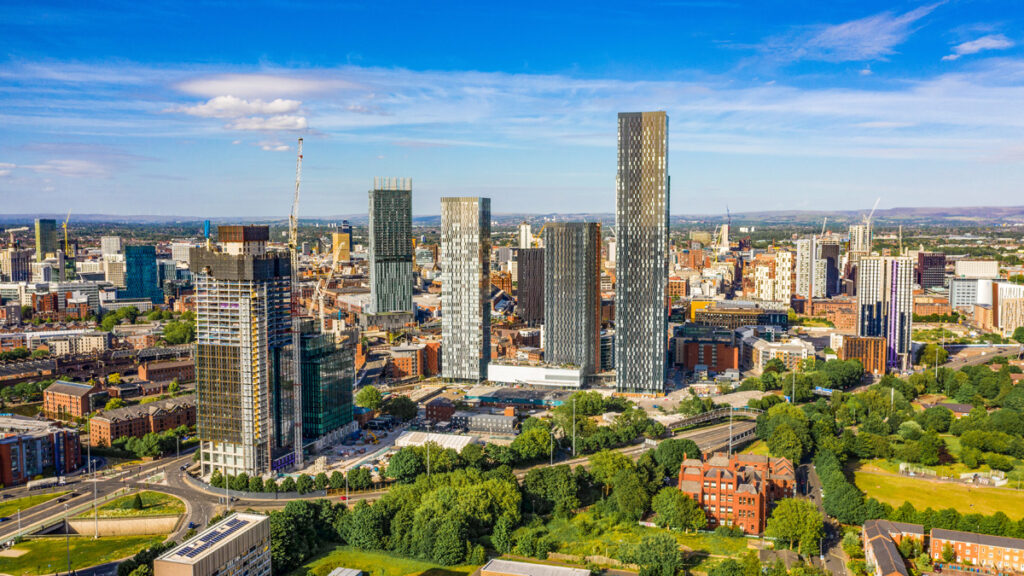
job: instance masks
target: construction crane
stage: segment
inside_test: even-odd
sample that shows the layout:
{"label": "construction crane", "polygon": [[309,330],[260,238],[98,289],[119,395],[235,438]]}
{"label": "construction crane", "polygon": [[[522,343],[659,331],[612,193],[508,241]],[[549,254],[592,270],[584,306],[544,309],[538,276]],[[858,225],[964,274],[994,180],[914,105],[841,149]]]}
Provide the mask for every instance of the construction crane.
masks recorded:
{"label": "construction crane", "polygon": [[296,174],[294,196],[291,211],[289,218],[289,249],[292,255],[293,266],[296,260],[296,253],[298,241],[298,216],[300,197],[300,187],[302,171],[303,151],[303,138],[298,138],[298,144]]}
{"label": "construction crane", "polygon": [[14,235],[17,232],[25,232],[31,230],[27,227],[21,227],[17,228],[9,228],[4,231],[9,234],[10,243],[12,247],[17,247]]}
{"label": "construction crane", "polygon": [[71,211],[69,210],[65,219],[62,225],[64,236],[64,252],[66,258],[70,253],[69,247],[68,230],[67,228],[70,217]]}
{"label": "construction crane", "polygon": [[824,219],[821,234],[819,235],[824,236],[826,229],[826,227],[828,218],[827,215]]}
{"label": "construction crane", "polygon": [[[303,138],[298,138],[295,186],[293,201],[289,218],[289,247],[291,262],[291,293],[294,304],[297,292],[298,258],[297,259],[298,217],[302,163],[303,157]],[[295,461],[296,466],[300,468],[303,466],[302,430],[302,379],[300,374],[293,382],[293,393],[300,401],[295,402],[293,413],[293,436],[296,440]],[[298,341],[296,339],[293,354],[293,360],[298,366],[301,353],[299,349]]]}

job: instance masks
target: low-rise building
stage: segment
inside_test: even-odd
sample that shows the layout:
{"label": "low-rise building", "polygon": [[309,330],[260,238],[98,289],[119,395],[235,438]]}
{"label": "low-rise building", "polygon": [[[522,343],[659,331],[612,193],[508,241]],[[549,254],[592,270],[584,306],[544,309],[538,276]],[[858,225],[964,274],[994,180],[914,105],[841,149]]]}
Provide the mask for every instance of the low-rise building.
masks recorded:
{"label": "low-rise building", "polygon": [[741,342],[741,355],[743,366],[756,374],[760,374],[768,363],[775,358],[782,361],[788,371],[801,370],[805,359],[814,358],[815,349],[812,343],[798,338],[792,338],[783,333],[763,331],[753,328],[746,328],[740,331],[743,335]]}
{"label": "low-rise building", "polygon": [[126,437],[141,437],[148,433],[158,433],[184,426],[193,426],[196,422],[196,401],[194,395],[185,395],[149,403],[130,406],[100,412],[90,420],[90,444],[94,446],[111,446],[115,440]]}
{"label": "low-rise building", "polygon": [[176,379],[180,382],[192,382],[195,378],[195,364],[193,360],[189,359],[185,360],[160,361],[141,364],[138,369],[138,374],[140,379],[153,382],[168,382]]}
{"label": "low-rise building", "polygon": [[943,558],[943,551],[947,546],[954,552],[954,561],[958,564],[968,564],[978,567],[994,569],[1001,572],[1024,573],[1024,539],[1020,539],[933,528],[930,532],[929,554],[934,561],[941,562]]}
{"label": "low-rise building", "polygon": [[93,384],[73,382],[58,380],[45,389],[43,393],[43,411],[46,416],[57,419],[81,418],[90,413],[90,396],[100,392],[100,386]]}
{"label": "low-rise building", "polygon": [[455,427],[465,429],[470,432],[505,435],[514,435],[516,432],[516,420],[515,416],[500,414],[475,413],[462,411],[454,414],[451,419],[451,424]]}
{"label": "low-rise building", "polygon": [[909,576],[906,564],[897,547],[905,538],[913,539],[921,543],[923,550],[924,538],[923,526],[914,524],[895,522],[884,519],[874,519],[865,521],[862,531],[866,563],[876,576]]}
{"label": "low-rise building", "polygon": [[837,350],[838,357],[842,360],[858,359],[866,372],[878,376],[885,374],[887,353],[885,337],[852,336],[848,335],[842,338],[842,347]]}
{"label": "low-rise building", "polygon": [[267,516],[244,513],[235,513],[160,556],[153,563],[153,576],[271,576],[270,523]]}
{"label": "low-rise building", "polygon": [[98,332],[84,334],[74,335],[64,338],[55,338],[47,341],[47,345],[52,356],[87,355],[101,353],[107,350],[109,346],[109,335],[106,333]]}
{"label": "low-rise building", "polygon": [[736,526],[748,534],[759,534],[764,531],[766,523],[776,500],[793,497],[795,493],[796,478],[793,464],[785,458],[770,458],[766,456],[750,454],[735,454],[730,457],[720,452],[702,460],[687,458],[681,464],[677,488],[701,505],[708,519],[708,528],[713,529],[719,526]]}
{"label": "low-rise building", "polygon": [[454,403],[448,399],[443,397],[436,397],[425,404],[425,417],[429,420],[436,422],[446,422],[450,420],[456,411]]}
{"label": "low-rise building", "polygon": [[589,576],[589,570],[568,567],[500,559],[496,558],[491,560],[479,570],[479,576]]}
{"label": "low-rise building", "polygon": [[20,416],[0,416],[0,485],[11,486],[24,483],[48,470],[59,476],[75,471],[83,465],[79,435],[77,430],[60,426],[53,423]]}
{"label": "low-rise building", "polygon": [[[505,384],[577,389],[583,386],[584,375],[578,367],[564,367],[541,364],[534,360],[524,360],[520,362],[506,361],[492,362],[488,369],[488,380]],[[527,348],[519,348],[520,353]]]}

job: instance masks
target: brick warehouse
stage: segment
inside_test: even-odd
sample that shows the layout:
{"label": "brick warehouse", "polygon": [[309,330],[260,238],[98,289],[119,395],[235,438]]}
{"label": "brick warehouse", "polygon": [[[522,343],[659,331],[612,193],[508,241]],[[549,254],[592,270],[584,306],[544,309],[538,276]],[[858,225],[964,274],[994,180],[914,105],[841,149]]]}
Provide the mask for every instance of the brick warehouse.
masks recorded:
{"label": "brick warehouse", "polygon": [[775,501],[794,496],[796,482],[794,466],[788,459],[749,454],[736,454],[730,457],[721,452],[701,460],[689,458],[684,460],[680,469],[678,488],[702,505],[708,518],[708,527],[712,529],[720,525],[737,526],[748,534],[759,534],[763,531]]}
{"label": "brick warehouse", "polygon": [[114,441],[124,437],[141,437],[148,433],[158,433],[184,426],[194,426],[196,422],[196,403],[194,395],[186,395],[145,404],[120,408],[101,412],[90,420],[90,444],[94,446],[111,446]]}

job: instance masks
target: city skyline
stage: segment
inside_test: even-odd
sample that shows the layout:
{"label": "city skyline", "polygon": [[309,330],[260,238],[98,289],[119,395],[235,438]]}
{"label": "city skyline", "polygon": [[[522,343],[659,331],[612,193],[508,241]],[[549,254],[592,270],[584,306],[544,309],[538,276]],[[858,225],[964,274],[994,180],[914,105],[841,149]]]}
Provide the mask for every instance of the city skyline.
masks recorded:
{"label": "city skyline", "polygon": [[[720,213],[726,205],[755,209],[818,208],[825,196],[832,208],[863,209],[881,195],[883,207],[963,204],[962,197],[987,206],[1012,204],[1024,171],[1017,135],[1024,121],[1017,104],[1024,96],[1024,62],[1009,2],[909,3],[767,9],[734,2],[684,2],[670,5],[649,4],[625,14],[600,3],[586,12],[527,5],[512,15],[484,7],[466,13],[442,7],[428,12],[413,5],[332,7],[260,5],[247,12],[228,5],[207,8],[202,19],[169,7],[10,6],[0,9],[7,49],[0,63],[0,101],[4,108],[5,137],[0,144],[0,188],[6,213],[36,212],[39,205],[65,206],[76,213],[177,214],[187,205],[194,216],[272,217],[288,213],[295,137],[307,138],[302,215],[352,213],[373,174],[404,173],[418,179],[413,214],[438,214],[439,197],[482,194],[495,199],[495,214],[513,210],[522,202],[541,212],[566,212],[583,205],[606,214],[614,209],[614,125],[618,111],[662,109],[677,119],[672,135],[676,196],[669,213]],[[378,42],[376,21],[398,10],[411,18],[388,19],[393,42]],[[635,31],[628,42],[612,33],[625,17]],[[504,36],[473,22],[497,22],[520,33]],[[477,45],[477,51],[458,50],[455,42]],[[274,21],[273,34],[260,24]]]}

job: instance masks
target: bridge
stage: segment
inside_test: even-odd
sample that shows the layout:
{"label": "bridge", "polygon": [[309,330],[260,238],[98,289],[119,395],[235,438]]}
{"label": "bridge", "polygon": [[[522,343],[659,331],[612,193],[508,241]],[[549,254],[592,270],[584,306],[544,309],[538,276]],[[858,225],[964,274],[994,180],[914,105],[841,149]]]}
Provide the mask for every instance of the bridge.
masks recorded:
{"label": "bridge", "polygon": [[756,419],[763,411],[758,409],[746,407],[725,407],[698,414],[673,423],[670,427],[673,430],[679,430],[695,426],[706,423],[731,418],[744,417]]}

